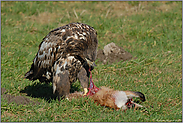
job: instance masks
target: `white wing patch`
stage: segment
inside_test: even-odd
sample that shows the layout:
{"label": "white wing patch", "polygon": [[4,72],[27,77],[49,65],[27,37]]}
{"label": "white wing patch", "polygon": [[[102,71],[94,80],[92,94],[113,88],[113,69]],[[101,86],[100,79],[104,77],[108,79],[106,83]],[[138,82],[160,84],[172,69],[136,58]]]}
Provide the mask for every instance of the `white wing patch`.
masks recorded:
{"label": "white wing patch", "polygon": [[76,34],[73,36],[77,39],[78,39],[78,35]]}
{"label": "white wing patch", "polygon": [[62,29],[61,32],[65,32],[65,29]]}
{"label": "white wing patch", "polygon": [[38,53],[38,57],[41,59],[43,59],[45,56],[45,51],[42,52],[44,53],[40,55],[40,53]]}
{"label": "white wing patch", "polygon": [[114,93],[113,96],[115,99],[115,103],[118,108],[121,108],[122,106],[122,110],[123,109],[127,107],[125,105],[128,99],[126,93],[122,91],[118,91]]}
{"label": "white wing patch", "polygon": [[83,37],[78,38],[80,39],[87,40],[85,39],[87,38]]}
{"label": "white wing patch", "polygon": [[[44,41],[45,42],[42,42],[40,49],[40,50],[44,50],[45,48],[49,46],[49,47],[51,46],[47,45],[51,43],[48,43]],[[48,38],[47,39],[48,41]]]}

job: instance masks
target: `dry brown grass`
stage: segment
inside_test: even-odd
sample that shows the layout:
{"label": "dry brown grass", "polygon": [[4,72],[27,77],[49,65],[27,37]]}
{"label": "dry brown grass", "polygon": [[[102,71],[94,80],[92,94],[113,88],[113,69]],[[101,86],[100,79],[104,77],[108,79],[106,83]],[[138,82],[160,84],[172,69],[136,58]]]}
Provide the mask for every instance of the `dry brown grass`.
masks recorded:
{"label": "dry brown grass", "polygon": [[39,14],[37,15],[39,16],[33,15],[28,18],[29,19],[32,21],[37,22],[35,23],[45,24],[54,22],[55,20],[56,19],[60,16],[57,14],[52,13],[48,12],[43,12]]}
{"label": "dry brown grass", "polygon": [[[25,21],[32,21],[35,23],[43,24],[47,24],[52,23],[59,22],[58,26],[66,24],[67,23],[60,23],[60,21],[64,18],[71,18],[73,22],[79,20],[81,16],[88,15],[96,14],[106,18],[107,17],[111,18],[114,17],[127,16],[139,14],[143,14],[149,12],[152,10],[165,12],[166,11],[172,11],[170,10],[177,6],[177,4],[176,3],[170,4],[166,4],[166,2],[160,2],[162,3],[158,6],[153,6],[152,4],[156,2],[146,2],[148,1],[143,2],[139,2],[139,3],[134,5],[127,2],[122,1],[118,1],[116,2],[109,2],[104,4],[104,2],[99,2],[96,4],[95,11],[91,11],[84,8],[85,4],[84,2],[64,2],[66,3],[60,2],[55,2],[55,4],[65,4],[66,7],[67,5],[67,9],[63,10],[61,14],[58,10],[56,10],[53,12],[52,13],[47,11],[38,13],[38,15],[25,16],[22,14],[24,22]],[[78,6],[77,8],[73,7],[77,5]],[[104,10],[106,14],[102,14],[100,13],[104,13]],[[97,13],[95,12],[96,10],[97,12]]]}
{"label": "dry brown grass", "polygon": [[140,2],[136,5],[129,4],[128,2],[111,2],[109,5],[111,8],[112,15],[123,16],[127,16],[139,14],[143,14],[149,12],[151,11],[149,10],[161,11],[163,12],[168,11],[172,11],[170,10],[177,6],[177,4],[176,3],[170,4],[166,4],[166,2],[161,2],[161,5],[157,6],[152,6],[153,2],[154,4],[155,2],[148,1],[150,2],[144,1],[144,2]]}
{"label": "dry brown grass", "polygon": [[[16,115],[11,112],[6,111],[2,113],[4,114],[1,115],[1,118],[8,118],[6,117],[12,118],[16,118],[16,120],[19,116],[18,115],[20,114]],[[22,121],[24,120],[20,118],[17,120]],[[8,121],[8,120],[7,119],[7,121]]]}

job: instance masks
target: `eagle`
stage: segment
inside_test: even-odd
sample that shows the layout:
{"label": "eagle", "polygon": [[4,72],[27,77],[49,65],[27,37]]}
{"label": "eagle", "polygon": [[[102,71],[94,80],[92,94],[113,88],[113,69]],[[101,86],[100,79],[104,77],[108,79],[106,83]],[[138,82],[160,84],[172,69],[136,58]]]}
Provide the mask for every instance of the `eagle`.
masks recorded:
{"label": "eagle", "polygon": [[64,26],[59,27],[49,32],[43,39],[39,46],[38,52],[33,60],[30,70],[26,73],[24,78],[31,80],[29,81],[34,81],[38,79],[41,82],[45,82],[47,83],[52,82],[53,88],[53,94],[57,95],[60,101],[60,97],[64,97],[70,93],[70,88],[72,83],[78,79],[84,91],[84,95],[86,95],[89,81],[89,77],[90,73],[89,70],[93,70],[96,65],[95,63],[97,52],[98,42],[97,37],[97,33],[94,28],[86,24],[77,22],[75,23],[71,23]]}

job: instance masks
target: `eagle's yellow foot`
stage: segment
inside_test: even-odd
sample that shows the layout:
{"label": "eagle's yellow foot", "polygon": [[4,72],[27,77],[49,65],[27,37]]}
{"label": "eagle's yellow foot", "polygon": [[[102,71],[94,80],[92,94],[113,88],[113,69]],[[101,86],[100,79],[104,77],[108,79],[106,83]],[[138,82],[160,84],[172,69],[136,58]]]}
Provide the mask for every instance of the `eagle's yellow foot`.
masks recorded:
{"label": "eagle's yellow foot", "polygon": [[88,89],[86,88],[84,88],[84,95],[83,93],[84,96],[87,95]]}
{"label": "eagle's yellow foot", "polygon": [[93,67],[93,69],[96,65],[95,62],[90,61],[89,59],[85,58],[86,61],[89,66],[89,67]]}

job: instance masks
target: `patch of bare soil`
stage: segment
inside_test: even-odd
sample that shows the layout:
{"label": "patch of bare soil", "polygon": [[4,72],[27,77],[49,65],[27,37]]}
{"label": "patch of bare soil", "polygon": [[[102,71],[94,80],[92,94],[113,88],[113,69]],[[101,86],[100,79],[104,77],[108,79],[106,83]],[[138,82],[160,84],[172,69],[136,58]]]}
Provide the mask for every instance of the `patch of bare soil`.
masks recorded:
{"label": "patch of bare soil", "polygon": [[132,59],[132,55],[128,52],[123,49],[123,48],[116,45],[114,45],[116,44],[112,42],[112,43],[106,45],[103,50],[99,49],[98,50],[97,55],[97,59],[104,64],[111,64],[115,62],[124,61]]}
{"label": "patch of bare soil", "polygon": [[38,102],[34,102],[27,98],[22,96],[15,96],[8,94],[6,94],[7,90],[5,88],[1,88],[1,94],[3,98],[3,99],[8,101],[8,103],[12,103],[13,102],[19,105],[21,104],[26,105],[31,104],[35,105],[36,104],[41,104]]}

